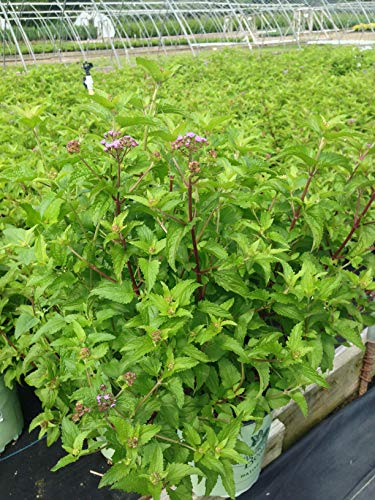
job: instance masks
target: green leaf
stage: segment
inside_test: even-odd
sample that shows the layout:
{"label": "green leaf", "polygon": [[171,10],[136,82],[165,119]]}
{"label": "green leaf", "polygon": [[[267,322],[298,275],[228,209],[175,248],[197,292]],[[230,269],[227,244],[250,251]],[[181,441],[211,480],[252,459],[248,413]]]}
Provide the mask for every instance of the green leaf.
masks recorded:
{"label": "green leaf", "polygon": [[22,313],[17,319],[15,323],[15,338],[17,339],[22,335],[30,330],[41,321],[37,318],[27,313]]}
{"label": "green leaf", "polygon": [[228,253],[227,252],[221,245],[216,242],[212,241],[204,241],[199,243],[199,250],[202,249],[209,254],[213,255],[219,259],[224,259],[228,257]]}
{"label": "green leaf", "polygon": [[241,377],[240,371],[227,359],[225,358],[219,361],[219,369],[220,375],[222,382],[223,388],[231,388],[240,381]]}
{"label": "green leaf", "polygon": [[302,321],[304,318],[303,312],[295,306],[291,304],[285,304],[277,303],[272,307],[274,311],[282,316],[299,321]]}
{"label": "green leaf", "polygon": [[201,285],[194,280],[185,280],[178,283],[171,291],[171,295],[173,299],[177,301],[180,306],[185,306],[190,304],[192,295]]}
{"label": "green leaf", "polygon": [[180,378],[176,377],[175,377],[170,381],[167,386],[169,391],[175,396],[178,408],[182,408],[184,404],[185,398],[185,396],[182,382]]}
{"label": "green leaf", "polygon": [[249,291],[246,285],[237,271],[233,269],[230,270],[224,270],[214,273],[213,275],[215,282],[225,290],[229,292],[233,292],[243,297],[249,297]]}
{"label": "green leaf", "polygon": [[191,368],[199,364],[198,360],[187,357],[178,357],[175,359],[173,371],[174,373],[186,370]]}
{"label": "green leaf", "polygon": [[257,371],[259,376],[260,389],[259,387],[258,398],[262,394],[264,390],[268,387],[270,379],[270,367],[268,363],[254,363],[254,367]]}
{"label": "green leaf", "polygon": [[66,323],[65,319],[60,316],[61,315],[56,314],[56,315],[48,320],[32,337],[32,342],[34,343],[38,341],[42,337],[45,335],[51,335],[59,331],[65,327]]}
{"label": "green leaf", "polygon": [[187,464],[177,463],[170,463],[166,469],[167,473],[166,480],[170,482],[170,483],[174,485],[178,485],[179,483],[184,477],[194,475],[192,474],[199,475],[203,475],[199,468]]}
{"label": "green leaf", "polygon": [[122,246],[118,245],[115,245],[111,250],[111,254],[113,269],[116,279],[121,282],[122,280],[122,274],[123,270],[128,258]]}
{"label": "green leaf", "polygon": [[141,358],[146,354],[154,350],[155,349],[154,344],[152,340],[149,336],[144,335],[144,336],[133,339],[127,342],[121,349],[121,351],[127,351],[131,352],[132,361],[136,362],[135,361]]}
{"label": "green leaf", "polygon": [[45,241],[42,235],[40,235],[36,238],[35,243],[35,254],[39,264],[44,264],[48,262],[48,258],[46,250],[47,246]]}
{"label": "green leaf", "polygon": [[175,272],[177,271],[175,263],[177,253],[182,240],[187,231],[187,227],[172,223],[168,227],[168,231],[166,241],[166,246],[167,258],[168,262],[171,267]]}
{"label": "green leaf", "polygon": [[313,235],[313,244],[312,251],[318,248],[321,242],[323,237],[324,227],[324,218],[318,216],[318,212],[317,214],[316,210],[314,214],[312,210],[304,213],[304,218],[311,231]]}
{"label": "green leaf", "polygon": [[302,392],[293,392],[295,393],[291,393],[290,396],[297,404],[301,410],[302,414],[306,417],[308,413],[308,407],[307,402]]}
{"label": "green leaf", "polygon": [[127,116],[117,116],[116,120],[122,127],[126,127],[144,125],[154,125],[158,123],[154,118],[150,116],[139,115]]}
{"label": "green leaf", "polygon": [[182,353],[192,358],[202,362],[205,363],[209,362],[209,359],[207,355],[202,351],[196,347],[191,344],[188,344],[187,346],[183,348]]}
{"label": "green leaf", "polygon": [[76,439],[80,432],[79,427],[72,422],[68,417],[64,417],[62,421],[62,442],[64,446],[73,447],[75,439]]}
{"label": "green leaf", "polygon": [[220,318],[225,318],[232,319],[232,315],[225,309],[219,305],[208,301],[209,300],[205,300],[200,302],[199,301],[198,309],[203,312],[214,316]]}
{"label": "green leaf", "polygon": [[293,352],[297,351],[302,348],[304,347],[303,344],[302,340],[303,330],[304,325],[302,321],[294,326],[290,334],[289,335],[286,343],[289,349]]}
{"label": "green leaf", "polygon": [[78,456],[66,455],[57,462],[56,465],[51,468],[51,471],[54,472],[69,464],[76,462],[79,458]]}
{"label": "green leaf", "polygon": [[121,480],[128,474],[128,470],[125,464],[125,460],[121,460],[121,461],[115,464],[105,473],[100,482],[98,487],[100,488],[114,484]]}
{"label": "green leaf", "polygon": [[360,334],[358,330],[358,326],[361,326],[357,322],[346,319],[340,319],[334,322],[334,327],[335,331],[349,342],[353,344],[363,350],[365,348]]}
{"label": "green leaf", "polygon": [[186,441],[190,444],[194,446],[197,446],[201,444],[201,438],[199,434],[194,428],[193,426],[186,422],[184,424],[184,428],[183,435]]}
{"label": "green leaf", "polygon": [[150,441],[154,436],[160,432],[161,428],[159,425],[150,424],[148,425],[143,425],[140,432],[139,439],[139,444],[143,446],[144,445]]}
{"label": "green leaf", "polygon": [[103,298],[122,304],[127,304],[131,302],[134,297],[134,293],[131,286],[130,282],[121,283],[101,282],[100,285],[91,291],[90,296],[94,295]]}
{"label": "green leaf", "polygon": [[146,283],[147,291],[150,292],[155,284],[159,272],[160,264],[161,264],[159,260],[147,260],[143,258],[139,258],[138,262]]}
{"label": "green leaf", "polygon": [[329,388],[329,384],[326,381],[324,377],[317,373],[318,372],[306,364],[305,363],[301,369],[301,371],[302,375],[311,382],[323,387],[328,388]]}
{"label": "green leaf", "polygon": [[154,60],[146,59],[142,57],[136,57],[136,62],[138,66],[142,66],[157,83],[160,83],[164,81],[165,77],[161,71],[158,64]]}

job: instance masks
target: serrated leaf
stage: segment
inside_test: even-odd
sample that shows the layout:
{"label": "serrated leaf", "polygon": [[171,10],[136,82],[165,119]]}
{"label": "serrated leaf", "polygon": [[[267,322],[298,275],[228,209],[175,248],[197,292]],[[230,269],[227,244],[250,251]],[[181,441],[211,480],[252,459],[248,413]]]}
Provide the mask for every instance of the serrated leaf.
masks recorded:
{"label": "serrated leaf", "polygon": [[39,323],[39,319],[27,313],[22,313],[17,319],[15,323],[15,337],[17,340],[20,336],[29,331],[35,326]]}
{"label": "serrated leaf", "polygon": [[295,392],[290,394],[291,399],[295,401],[301,410],[302,414],[306,417],[308,414],[308,407],[307,402],[304,396],[301,392]]}
{"label": "serrated leaf", "polygon": [[301,322],[294,326],[288,337],[286,344],[288,347],[292,352],[297,351],[303,347],[302,337],[304,324]]}
{"label": "serrated leaf", "polygon": [[150,292],[155,284],[159,272],[160,264],[161,264],[159,260],[147,260],[141,257],[138,261],[140,268],[145,280],[147,291]]}
{"label": "serrated leaf", "polygon": [[254,367],[257,371],[259,376],[260,389],[259,387],[258,398],[262,394],[264,390],[268,387],[270,379],[270,368],[268,363],[254,363]]}
{"label": "serrated leaf", "polygon": [[223,387],[226,388],[231,388],[240,381],[241,377],[241,373],[229,360],[225,358],[219,361],[219,371]]}
{"label": "serrated leaf", "polygon": [[185,398],[185,396],[181,379],[177,377],[174,377],[172,381],[168,383],[168,389],[175,397],[178,408],[182,408],[184,404]]}
{"label": "serrated leaf", "polygon": [[301,373],[306,378],[311,382],[323,387],[328,388],[329,388],[329,384],[326,381],[324,377],[317,373],[317,371],[307,365],[303,365]]}
{"label": "serrated leaf", "polygon": [[125,265],[127,261],[127,257],[122,246],[118,245],[115,245],[111,250],[111,254],[113,269],[116,279],[121,282],[122,280],[122,273]]}
{"label": "serrated leaf", "polygon": [[195,359],[187,357],[178,357],[175,359],[173,371],[174,373],[186,370],[194,367],[195,366],[199,364],[199,361]]}
{"label": "serrated leaf", "polygon": [[171,291],[171,295],[173,299],[177,301],[180,306],[185,306],[190,304],[192,295],[196,289],[198,289],[201,285],[194,280],[185,280],[178,283]]}
{"label": "serrated leaf", "polygon": [[62,421],[62,442],[64,446],[68,446],[73,448],[74,442],[80,432],[79,427],[72,422],[69,418],[65,417],[64,417]]}
{"label": "serrated leaf", "polygon": [[49,319],[32,337],[32,342],[34,343],[38,341],[42,337],[47,334],[51,335],[61,330],[66,326],[66,320],[59,315],[55,315],[55,316]]}
{"label": "serrated leaf", "polygon": [[154,436],[160,432],[161,428],[159,425],[151,424],[147,425],[143,425],[140,432],[139,439],[139,445],[143,445],[149,442]]}
{"label": "serrated leaf", "polygon": [[201,471],[197,468],[193,466],[187,464],[177,463],[170,463],[167,468],[167,473],[166,480],[170,482],[170,483],[174,485],[178,485],[179,483],[184,477],[194,475],[192,474],[199,475],[203,475]]}
{"label": "serrated leaf", "polygon": [[121,460],[121,461],[115,464],[105,473],[100,482],[98,487],[100,488],[114,484],[123,479],[128,473],[127,468],[125,464],[125,460]]}
{"label": "serrated leaf", "polygon": [[127,304],[131,302],[134,297],[134,293],[132,289],[132,286],[129,282],[121,283],[102,282],[100,285],[91,291],[90,296],[94,295],[103,298],[122,304]]}
{"label": "serrated leaf", "polygon": [[249,291],[246,285],[236,270],[232,269],[230,270],[224,270],[214,273],[213,275],[215,282],[225,290],[235,293],[243,297],[249,297]]}
{"label": "serrated leaf", "polygon": [[313,235],[313,245],[312,250],[318,248],[322,240],[324,231],[324,219],[317,217],[317,213],[313,214],[311,211],[304,214],[304,218],[311,231]]}
{"label": "serrated leaf", "polygon": [[203,312],[209,314],[210,314],[218,318],[225,318],[232,319],[232,315],[225,309],[219,305],[208,301],[209,300],[206,300],[199,302],[198,309]]}
{"label": "serrated leaf", "polygon": [[186,441],[190,444],[194,446],[197,446],[201,444],[201,438],[199,434],[194,428],[193,426],[186,422],[184,424],[184,428],[183,435]]}
{"label": "serrated leaf", "polygon": [[166,248],[167,258],[168,262],[172,269],[176,272],[176,268],[175,261],[178,250],[182,240],[187,231],[186,227],[172,223],[169,225],[168,230],[166,241]]}
{"label": "serrated leaf", "polygon": [[274,304],[272,308],[278,314],[285,317],[299,321],[302,321],[304,318],[303,312],[301,311],[295,306],[291,304],[283,304],[277,303],[279,304]]}
{"label": "serrated leaf", "polygon": [[56,471],[69,464],[76,462],[79,458],[77,455],[77,457],[70,455],[66,455],[57,462],[56,465],[51,468],[51,471],[55,472]]}

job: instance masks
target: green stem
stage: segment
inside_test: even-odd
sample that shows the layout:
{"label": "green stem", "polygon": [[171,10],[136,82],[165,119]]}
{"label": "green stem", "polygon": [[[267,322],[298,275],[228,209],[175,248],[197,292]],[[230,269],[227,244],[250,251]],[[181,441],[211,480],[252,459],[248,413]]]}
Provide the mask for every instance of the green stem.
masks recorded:
{"label": "green stem", "polygon": [[162,383],[162,379],[159,379],[157,382],[144,398],[140,401],[134,411],[134,414],[137,413],[137,412],[149,398],[159,387]]}
{"label": "green stem", "polygon": [[322,137],[319,144],[318,151],[315,158],[315,163],[314,167],[310,170],[308,179],[306,183],[305,187],[301,196],[301,201],[302,203],[297,209],[294,213],[292,221],[289,228],[289,231],[292,231],[296,223],[299,218],[303,203],[308,192],[311,183],[318,170],[317,165],[325,143],[325,139]]}
{"label": "green stem", "polygon": [[161,434],[156,434],[155,437],[166,441],[169,442],[180,445],[181,446],[189,449],[195,452],[196,450],[196,449],[180,441],[169,438],[165,436],[159,435]]}
{"label": "green stem", "polygon": [[[154,90],[150,103],[148,111],[148,114],[153,117],[155,116],[155,113],[157,94],[160,87],[160,83],[157,83]],[[148,142],[149,129],[149,125],[146,125],[145,128],[143,140],[143,148],[146,152],[147,148]]]}

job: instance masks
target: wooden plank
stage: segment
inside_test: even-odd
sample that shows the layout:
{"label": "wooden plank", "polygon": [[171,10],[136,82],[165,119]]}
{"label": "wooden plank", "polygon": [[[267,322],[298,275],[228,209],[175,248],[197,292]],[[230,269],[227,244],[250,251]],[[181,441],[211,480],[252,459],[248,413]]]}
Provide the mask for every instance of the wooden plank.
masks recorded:
{"label": "wooden plank", "polygon": [[274,419],[271,426],[267,444],[265,454],[262,465],[262,469],[263,468],[270,464],[274,460],[282,453],[284,436],[285,434],[285,427],[283,423],[278,419]]}

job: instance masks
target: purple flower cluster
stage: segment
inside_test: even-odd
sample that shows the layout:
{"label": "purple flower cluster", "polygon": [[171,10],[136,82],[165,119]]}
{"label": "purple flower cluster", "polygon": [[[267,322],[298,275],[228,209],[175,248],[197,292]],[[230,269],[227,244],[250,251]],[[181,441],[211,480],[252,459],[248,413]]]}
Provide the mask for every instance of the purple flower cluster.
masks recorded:
{"label": "purple flower cluster", "polygon": [[103,383],[100,387],[101,394],[97,394],[96,398],[98,406],[98,410],[101,412],[105,412],[112,408],[116,406],[116,400],[113,395],[112,393],[107,393],[106,391],[106,387]]}
{"label": "purple flower cluster", "polygon": [[104,147],[104,152],[108,152],[114,156],[117,156],[118,152],[127,152],[133,148],[138,146],[139,144],[132,136],[127,135],[120,137],[122,132],[110,130],[104,134],[104,139],[100,142]]}
{"label": "purple flower cluster", "polygon": [[187,132],[184,136],[180,135],[177,138],[174,142],[172,142],[171,146],[173,150],[179,150],[183,152],[192,152],[196,151],[200,148],[208,144],[207,139],[196,134],[192,132]]}

